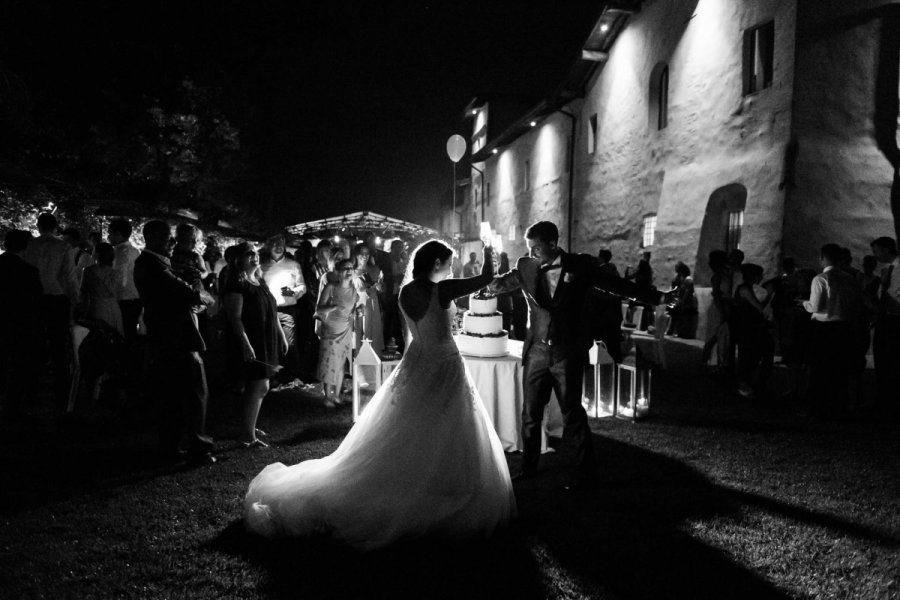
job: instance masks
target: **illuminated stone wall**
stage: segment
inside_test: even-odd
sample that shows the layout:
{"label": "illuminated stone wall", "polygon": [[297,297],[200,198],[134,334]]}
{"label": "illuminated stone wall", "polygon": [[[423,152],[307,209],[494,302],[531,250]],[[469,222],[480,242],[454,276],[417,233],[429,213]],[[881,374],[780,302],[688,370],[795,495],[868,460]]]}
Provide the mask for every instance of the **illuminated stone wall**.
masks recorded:
{"label": "illuminated stone wall", "polygon": [[[602,246],[610,247],[619,265],[635,265],[640,255],[643,216],[657,213],[657,230],[652,259],[658,285],[668,285],[676,261],[681,260],[697,271],[698,285],[708,282],[703,252],[725,245],[725,227],[702,227],[707,206],[716,189],[737,184],[747,191],[741,247],[751,261],[761,264],[772,273],[780,251],[784,191],[780,190],[785,149],[789,140],[795,12],[793,2],[725,0],[657,0],[644,3],[641,12],[633,16],[614,44],[608,60],[589,85],[580,118],[577,159],[577,250],[594,253]],[[773,85],[755,94],[744,97],[742,83],[743,31],[774,19],[775,27]],[[660,131],[651,113],[651,73],[659,72],[661,63],[669,65],[669,125]],[[589,119],[597,114],[597,151],[587,154]]]}
{"label": "illuminated stone wall", "polygon": [[[568,236],[567,213],[569,174],[566,164],[566,146],[572,129],[571,120],[561,113],[555,113],[537,123],[533,129],[505,147],[485,163],[485,173],[490,185],[490,199],[486,207],[486,216],[496,230],[504,235],[504,248],[512,259],[525,254],[527,250],[523,237],[524,230],[532,223],[541,220],[553,221],[558,225],[563,246]],[[527,186],[525,161],[529,162],[529,176]],[[509,240],[511,227],[515,227],[514,240]]]}
{"label": "illuminated stone wall", "polygon": [[[797,143],[796,161],[787,199],[784,232],[784,251],[802,264],[816,265],[820,245],[831,242],[850,247],[857,265],[863,255],[870,253],[869,242],[880,235],[895,236],[890,208],[890,194],[893,170],[886,154],[876,143],[876,123],[874,117],[882,108],[878,103],[897,100],[897,76],[900,66],[899,29],[890,30],[890,20],[900,21],[900,2],[828,2],[805,0],[800,2],[793,128]],[[885,137],[897,139],[896,103],[892,123],[889,115],[879,127],[886,127]],[[881,81],[890,88],[879,92],[878,87]]]}

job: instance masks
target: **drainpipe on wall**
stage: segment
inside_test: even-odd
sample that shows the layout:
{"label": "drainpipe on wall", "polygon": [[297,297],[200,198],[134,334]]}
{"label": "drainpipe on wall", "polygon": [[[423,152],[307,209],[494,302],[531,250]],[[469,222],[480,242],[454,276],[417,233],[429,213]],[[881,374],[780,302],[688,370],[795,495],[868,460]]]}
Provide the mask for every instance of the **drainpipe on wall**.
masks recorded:
{"label": "drainpipe on wall", "polygon": [[568,162],[569,176],[567,213],[568,224],[567,231],[567,252],[574,252],[573,243],[573,220],[574,213],[573,209],[574,201],[574,167],[575,139],[577,118],[576,115],[561,108],[560,113],[570,118],[571,122],[571,134],[569,142],[569,158]]}

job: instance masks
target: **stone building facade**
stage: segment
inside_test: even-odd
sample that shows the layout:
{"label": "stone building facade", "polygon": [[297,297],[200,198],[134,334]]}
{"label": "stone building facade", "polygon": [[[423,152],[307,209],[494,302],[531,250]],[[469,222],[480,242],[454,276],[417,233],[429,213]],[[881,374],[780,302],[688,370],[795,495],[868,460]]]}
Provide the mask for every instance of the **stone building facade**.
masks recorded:
{"label": "stone building facade", "polygon": [[[708,285],[707,253],[713,249],[737,247],[774,277],[782,256],[795,256],[800,265],[817,268],[818,247],[830,241],[849,247],[858,261],[874,237],[895,234],[890,201],[898,160],[898,77],[900,66],[900,2],[817,0],[647,0],[629,3],[609,3],[598,18],[578,60],[554,97],[544,100],[503,131],[488,131],[473,155],[469,205],[477,213],[480,199],[485,217],[502,234],[511,258],[525,253],[524,229],[539,218],[559,224],[562,245],[571,250],[595,254],[601,248],[611,248],[617,265],[634,265],[644,252],[650,251],[658,285],[666,288],[679,259],[693,268],[698,286]],[[474,132],[484,137],[485,122],[476,105],[471,111]],[[894,194],[900,206],[900,190],[894,182]],[[478,231],[462,232],[475,240]]]}

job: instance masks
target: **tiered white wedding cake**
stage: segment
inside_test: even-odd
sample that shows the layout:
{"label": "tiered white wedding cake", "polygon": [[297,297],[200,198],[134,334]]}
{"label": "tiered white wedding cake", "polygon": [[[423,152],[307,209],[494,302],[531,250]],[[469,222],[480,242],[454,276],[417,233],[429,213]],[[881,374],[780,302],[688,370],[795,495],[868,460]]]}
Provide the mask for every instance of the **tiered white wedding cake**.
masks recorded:
{"label": "tiered white wedding cake", "polygon": [[505,356],[508,352],[508,332],[503,329],[503,318],[501,313],[497,311],[497,297],[483,292],[479,292],[470,296],[469,301],[469,310],[463,314],[462,330],[456,339],[459,350],[464,354],[481,357],[488,357]]}

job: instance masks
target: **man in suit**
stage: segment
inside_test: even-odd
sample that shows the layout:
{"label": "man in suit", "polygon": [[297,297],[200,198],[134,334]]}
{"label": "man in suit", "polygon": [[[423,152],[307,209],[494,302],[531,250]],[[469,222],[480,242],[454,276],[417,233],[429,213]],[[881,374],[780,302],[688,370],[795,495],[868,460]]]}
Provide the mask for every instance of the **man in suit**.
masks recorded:
{"label": "man in suit", "polygon": [[38,269],[43,290],[40,304],[41,320],[43,327],[43,344],[49,353],[53,379],[53,394],[59,411],[64,412],[68,402],[70,382],[70,362],[72,307],[79,296],[73,257],[70,246],[57,235],[58,221],[52,213],[43,213],[38,218],[37,224],[40,235],[30,241],[22,257]]}
{"label": "man in suit", "polygon": [[204,363],[200,353],[206,348],[198,328],[196,310],[204,304],[199,291],[178,277],[173,270],[170,260],[174,242],[170,226],[162,221],[150,221],[142,228],[146,247],[135,262],[134,279],[144,306],[144,316],[151,356],[151,372],[160,409],[159,448],[161,460],[169,464],[180,460],[179,444],[185,426],[189,431],[187,458],[191,465],[213,464],[215,460],[210,453],[214,443],[205,431],[206,408],[208,392]]}
{"label": "man in suit", "polygon": [[0,289],[0,377],[6,385],[6,401],[3,414],[4,422],[21,415],[22,404],[38,377],[40,354],[41,316],[39,310],[43,292],[38,269],[24,261],[22,255],[32,237],[29,232],[15,229],[7,232],[4,240],[5,252],[0,257],[0,281],[4,282]]}
{"label": "man in suit", "polygon": [[570,491],[594,487],[597,478],[596,463],[587,416],[581,403],[583,373],[592,339],[585,317],[585,306],[590,290],[595,287],[616,295],[655,305],[663,301],[663,295],[655,290],[642,290],[624,279],[613,277],[599,268],[589,255],[567,253],[558,247],[558,230],[555,224],[543,220],[530,226],[525,234],[530,256],[520,258],[512,271],[494,279],[488,288],[493,294],[523,290],[528,304],[529,324],[523,349],[524,379],[524,399],[522,429],[524,447],[522,472],[515,480],[533,477],[536,473],[540,454],[541,430],[544,408],[549,401],[551,389],[555,391],[564,421],[564,440],[574,450],[577,475],[564,489]]}

